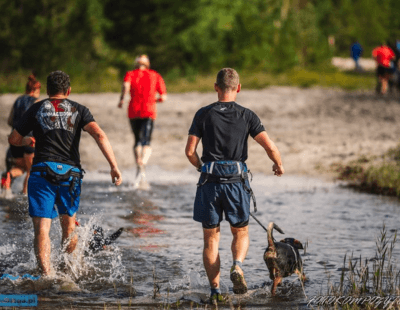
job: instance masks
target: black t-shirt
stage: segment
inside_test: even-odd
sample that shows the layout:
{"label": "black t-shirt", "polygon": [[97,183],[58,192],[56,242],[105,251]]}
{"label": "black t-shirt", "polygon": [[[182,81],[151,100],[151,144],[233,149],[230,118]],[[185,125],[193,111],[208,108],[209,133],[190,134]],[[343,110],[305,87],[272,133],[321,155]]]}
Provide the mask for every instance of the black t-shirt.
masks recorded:
{"label": "black t-shirt", "polygon": [[265,130],[260,120],[256,114],[250,110],[241,106],[234,102],[217,102],[202,108],[196,113],[192,124],[189,130],[189,135],[193,135],[202,139],[203,149],[203,153],[201,158],[203,162],[223,160],[232,160],[245,162],[248,156],[247,140],[249,135],[254,138],[261,132]]}
{"label": "black t-shirt", "polygon": [[68,99],[45,99],[35,104],[23,115],[21,120],[17,124],[15,128],[20,135],[25,136],[31,131],[33,131],[33,135],[36,140],[34,162],[34,164],[45,161],[55,161],[80,167],[79,143],[83,127],[94,120],[93,116],[86,107]]}

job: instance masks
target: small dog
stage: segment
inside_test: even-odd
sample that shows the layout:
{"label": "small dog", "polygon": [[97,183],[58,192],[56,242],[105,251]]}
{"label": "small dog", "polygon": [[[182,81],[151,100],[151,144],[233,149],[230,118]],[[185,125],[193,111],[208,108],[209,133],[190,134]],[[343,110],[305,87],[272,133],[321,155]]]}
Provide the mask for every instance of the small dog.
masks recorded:
{"label": "small dog", "polygon": [[102,250],[106,249],[107,245],[109,245],[115,241],[122,233],[124,230],[124,228],[120,228],[109,236],[107,237],[104,236],[103,229],[102,227],[94,225],[93,228],[93,234],[89,242],[89,249],[92,253],[96,253]]}
{"label": "small dog", "polygon": [[286,238],[276,243],[273,237],[273,229],[275,229],[282,234],[285,234],[277,225],[272,222],[270,222],[267,229],[268,239],[268,246],[264,254],[264,259],[269,271],[271,280],[273,280],[273,284],[271,289],[271,293],[274,297],[278,285],[281,285],[282,279],[295,273],[300,277],[301,281],[305,281],[305,276],[303,272],[303,267],[301,258],[298,250],[304,248],[301,242],[293,238]]}
{"label": "small dog", "polygon": [[[103,228],[99,226],[95,225],[92,226],[93,233],[88,243],[89,251],[92,253],[96,253],[107,248],[107,246],[114,242],[115,240],[119,238],[119,237],[125,229],[121,227],[116,231],[109,236],[107,237],[104,236]],[[75,225],[79,227],[80,226],[81,226],[79,222],[75,220]],[[89,253],[88,251],[85,252]]]}

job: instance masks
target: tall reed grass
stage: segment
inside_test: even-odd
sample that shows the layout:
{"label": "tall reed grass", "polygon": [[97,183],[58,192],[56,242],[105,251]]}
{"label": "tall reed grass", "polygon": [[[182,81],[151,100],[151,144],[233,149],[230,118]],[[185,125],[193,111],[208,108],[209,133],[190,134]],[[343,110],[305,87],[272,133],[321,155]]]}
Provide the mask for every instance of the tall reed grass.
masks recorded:
{"label": "tall reed grass", "polygon": [[[341,269],[340,280],[335,283],[331,283],[330,275],[328,275],[328,286],[327,291],[324,295],[341,302],[348,300],[348,303],[340,305],[335,303],[327,304],[323,309],[330,308],[351,310],[366,309],[370,310],[377,309],[400,309],[400,297],[396,302],[390,302],[390,297],[392,301],[400,295],[400,272],[398,268],[398,262],[394,256],[394,251],[397,240],[397,230],[390,236],[384,224],[376,241],[375,257],[371,258],[354,257],[353,254],[349,257],[345,255],[343,261],[343,266]],[[345,297],[340,300],[339,297]],[[321,309],[319,305],[318,309]]]}

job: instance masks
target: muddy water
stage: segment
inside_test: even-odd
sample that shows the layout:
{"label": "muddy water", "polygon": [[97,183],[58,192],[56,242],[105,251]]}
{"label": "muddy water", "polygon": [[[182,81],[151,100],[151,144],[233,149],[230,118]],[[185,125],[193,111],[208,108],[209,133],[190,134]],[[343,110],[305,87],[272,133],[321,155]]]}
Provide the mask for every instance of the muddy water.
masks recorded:
{"label": "muddy water", "polygon": [[[56,274],[52,279],[0,281],[0,294],[37,294],[39,298],[39,308],[105,308],[126,308],[130,305],[135,308],[166,308],[166,304],[178,301],[188,307],[204,301],[209,295],[207,280],[202,263],[202,225],[192,220],[192,206],[196,188],[197,175],[194,171],[166,172],[151,166],[147,173],[151,186],[149,191],[135,190],[132,185],[135,170],[124,171],[125,185],[119,188],[111,186],[106,172],[90,172],[86,175],[78,218],[81,225],[77,230],[81,238],[76,253],[70,256],[61,254],[59,221],[55,220],[52,226],[52,260]],[[338,282],[344,255],[371,259],[375,253],[375,241],[383,225],[387,227],[389,235],[399,228],[400,205],[397,200],[353,192],[338,185],[304,177],[286,176],[280,178],[255,174],[252,185],[257,198],[258,211],[255,215],[266,227],[269,221],[274,221],[285,231],[284,237],[294,237],[309,245],[303,256],[305,272],[309,280],[303,289],[295,276],[287,277],[277,297],[272,298],[269,293],[271,284],[268,271],[262,258],[267,242],[266,233],[255,221],[250,220],[250,247],[247,259],[243,265],[250,291],[240,299],[232,293],[229,271],[232,261],[230,251],[231,237],[229,227],[225,221],[221,226],[220,252],[222,272],[221,283],[222,292],[230,294],[232,304],[253,309],[306,309],[307,299],[327,290],[329,276],[331,283]],[[32,248],[32,225],[27,214],[26,198],[17,196],[12,201],[0,200],[0,274],[7,273],[14,275],[35,274],[35,261]],[[107,235],[124,226],[125,231],[115,244],[96,254],[87,253],[87,241],[91,234],[91,227],[95,224],[102,226]],[[395,256],[399,257],[399,249],[395,249]],[[279,240],[280,235],[276,232],[274,237]]]}

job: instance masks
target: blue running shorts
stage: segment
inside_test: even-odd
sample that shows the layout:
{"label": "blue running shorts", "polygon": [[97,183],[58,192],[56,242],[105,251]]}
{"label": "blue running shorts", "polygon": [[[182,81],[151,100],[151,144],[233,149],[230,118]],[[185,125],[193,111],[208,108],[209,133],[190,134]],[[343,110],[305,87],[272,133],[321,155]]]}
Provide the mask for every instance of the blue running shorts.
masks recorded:
{"label": "blue running shorts", "polygon": [[[82,180],[81,178],[64,182],[60,182],[59,185],[54,185],[41,176],[42,172],[38,172],[32,171],[29,178],[28,185],[28,191],[29,213],[31,217],[39,217],[52,219],[60,215],[66,214],[72,216],[76,213],[79,207],[81,188]],[[31,168],[39,166],[43,167],[44,163],[39,163]],[[79,168],[72,168],[73,171],[80,172]],[[64,169],[68,165],[56,163],[58,165],[62,165]],[[75,183],[71,186],[71,182]]]}
{"label": "blue running shorts", "polygon": [[[250,203],[251,195],[244,187],[242,182],[228,183],[219,183],[207,182],[198,187],[194,204],[194,213],[193,220],[201,222],[207,226],[214,226],[219,224],[223,219],[223,214],[225,214],[225,219],[233,226],[249,220],[250,210]],[[237,162],[231,165],[228,160],[219,164],[215,161],[211,172],[207,166],[207,162],[203,167],[203,172],[212,173],[216,175],[230,175],[237,171]],[[201,185],[204,181],[204,176],[201,176],[199,182]],[[246,164],[240,163],[242,169],[247,169]],[[250,188],[249,181],[245,180],[247,186]]]}

